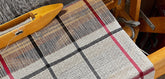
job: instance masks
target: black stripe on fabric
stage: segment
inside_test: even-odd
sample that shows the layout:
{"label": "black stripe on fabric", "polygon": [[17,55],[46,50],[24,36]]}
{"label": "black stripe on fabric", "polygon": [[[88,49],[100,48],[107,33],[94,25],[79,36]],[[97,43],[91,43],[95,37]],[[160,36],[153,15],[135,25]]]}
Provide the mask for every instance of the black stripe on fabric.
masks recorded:
{"label": "black stripe on fabric", "polygon": [[77,50],[67,55],[60,59],[58,59],[58,60],[51,63],[50,62],[50,66],[53,66],[69,58],[77,54],[79,52]]}
{"label": "black stripe on fabric", "polygon": [[66,27],[58,15],[56,18],[60,24],[63,28],[64,30],[67,34],[77,49],[80,53],[80,54],[87,64],[88,66],[96,77],[98,79],[102,79],[100,77],[93,67],[89,61],[80,48],[71,34]]}
{"label": "black stripe on fabric", "polygon": [[71,34],[65,26],[61,19],[60,20],[59,16],[56,16],[56,18],[60,24],[63,28],[64,30],[67,34],[71,40],[72,42],[76,42],[75,41]]}
{"label": "black stripe on fabric", "polygon": [[[90,47],[95,44],[109,37],[109,34],[107,34],[97,39],[86,45],[80,48],[83,50]],[[122,28],[119,28],[111,32],[111,36],[112,35],[122,30]]]}
{"label": "black stripe on fabric", "polygon": [[[38,54],[48,69],[51,75],[54,79],[58,79],[57,78],[55,74],[50,66],[50,64],[48,64],[48,63],[44,57],[41,51],[35,42],[31,35],[28,35],[28,37],[32,44],[36,50]],[[33,74],[33,76],[34,76],[34,75]]]}
{"label": "black stripe on fabric", "polygon": [[[60,59],[58,59],[58,60],[51,63],[50,62],[50,67],[51,67],[69,58],[73,56],[79,52],[77,50],[73,52]],[[28,79],[40,73],[46,69],[48,67],[45,66],[43,67],[40,69],[39,69],[36,71],[20,79]]]}
{"label": "black stripe on fabric", "polygon": [[91,64],[88,59],[85,55],[80,48],[78,50],[83,58],[86,62],[91,70],[95,75],[97,79],[101,79],[101,78],[95,70]]}
{"label": "black stripe on fabric", "polygon": [[[101,41],[102,41],[110,36],[107,34],[101,37],[86,45],[80,48],[79,50],[81,49],[82,50],[86,49],[100,42]],[[67,55],[62,58],[55,61],[51,63],[50,62],[50,66],[53,66],[61,62],[62,62],[67,59],[73,56],[79,52],[78,50],[75,50],[75,51]],[[42,68],[37,70],[37,71],[34,72],[22,78],[23,79],[31,78],[31,77],[40,73],[46,69],[46,66]],[[122,28],[119,28],[115,30],[110,33],[114,34],[122,30]],[[34,74],[34,75],[33,76],[33,74]]]}

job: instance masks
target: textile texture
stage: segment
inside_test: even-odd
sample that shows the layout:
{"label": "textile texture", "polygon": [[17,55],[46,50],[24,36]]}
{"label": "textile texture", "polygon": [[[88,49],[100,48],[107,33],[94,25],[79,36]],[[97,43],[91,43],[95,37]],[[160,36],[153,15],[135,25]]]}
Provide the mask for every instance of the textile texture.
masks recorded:
{"label": "textile texture", "polygon": [[57,3],[63,3],[65,5],[75,0],[0,0],[0,24],[2,24],[11,20],[27,12],[35,9],[45,5]]}
{"label": "textile texture", "polygon": [[35,79],[140,79],[138,78],[145,79],[154,79],[154,69],[152,63],[148,59],[135,44],[129,37],[121,27],[102,1],[100,0],[76,0],[64,6],[63,10],[60,13],[57,17],[55,17],[51,23],[41,30],[30,35],[25,38],[20,40],[15,43],[8,46],[0,50],[0,78],[5,79],[30,79],[28,78]]}

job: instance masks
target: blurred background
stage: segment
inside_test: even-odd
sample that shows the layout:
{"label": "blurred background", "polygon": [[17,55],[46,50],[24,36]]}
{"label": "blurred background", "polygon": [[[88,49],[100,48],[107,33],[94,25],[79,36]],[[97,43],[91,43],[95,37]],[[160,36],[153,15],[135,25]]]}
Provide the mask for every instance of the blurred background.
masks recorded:
{"label": "blurred background", "polygon": [[[136,41],[136,44],[142,49],[150,54],[163,47],[164,45],[165,47],[165,34],[153,33],[148,33],[140,32]],[[147,17],[160,17],[165,16],[165,0],[141,0],[141,7],[142,11],[146,14]],[[161,26],[164,27],[165,27],[165,26]]]}

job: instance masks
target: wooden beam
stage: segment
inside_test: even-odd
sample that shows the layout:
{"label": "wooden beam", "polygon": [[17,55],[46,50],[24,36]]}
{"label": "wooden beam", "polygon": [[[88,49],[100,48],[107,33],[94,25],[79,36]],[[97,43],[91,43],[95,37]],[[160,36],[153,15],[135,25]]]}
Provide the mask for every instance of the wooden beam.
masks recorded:
{"label": "wooden beam", "polygon": [[153,63],[155,70],[155,79],[159,77],[164,74],[165,74],[165,47],[164,47],[159,50],[155,52],[148,56],[149,60]]}
{"label": "wooden beam", "polygon": [[103,1],[109,10],[111,10],[111,9],[116,7],[118,3],[118,0],[103,0]]}
{"label": "wooden beam", "polygon": [[149,26],[145,21],[141,20],[140,31],[142,32],[146,32],[159,33],[165,33],[165,17],[151,17],[150,20],[155,26],[155,30],[152,30]]}
{"label": "wooden beam", "polygon": [[138,21],[139,19],[139,15],[141,3],[141,0],[130,0],[130,9],[129,13],[133,20]]}

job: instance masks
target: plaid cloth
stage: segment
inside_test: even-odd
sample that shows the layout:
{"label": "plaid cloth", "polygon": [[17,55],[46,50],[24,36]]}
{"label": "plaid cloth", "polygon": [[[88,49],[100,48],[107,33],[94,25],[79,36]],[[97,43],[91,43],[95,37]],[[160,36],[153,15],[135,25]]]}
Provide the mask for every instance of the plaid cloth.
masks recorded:
{"label": "plaid cloth", "polygon": [[41,30],[32,34],[21,40],[0,50],[0,78],[5,79],[9,79],[7,78],[14,79],[30,79],[28,78],[37,79],[140,79],[138,78],[145,79],[154,79],[154,69],[152,64],[147,58],[123,30],[101,0],[77,0],[65,6],[63,10],[51,23]]}

